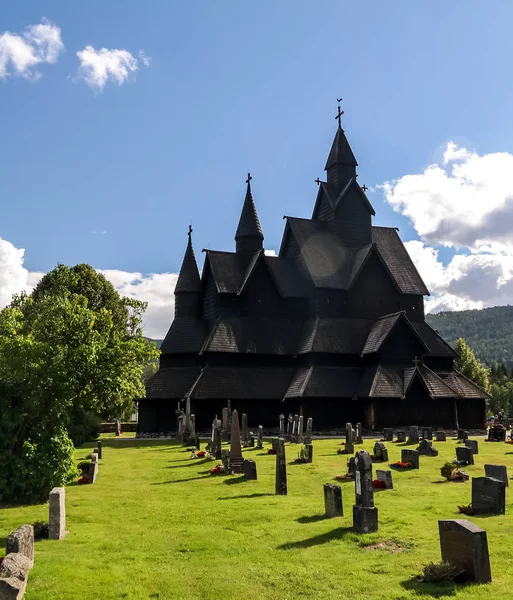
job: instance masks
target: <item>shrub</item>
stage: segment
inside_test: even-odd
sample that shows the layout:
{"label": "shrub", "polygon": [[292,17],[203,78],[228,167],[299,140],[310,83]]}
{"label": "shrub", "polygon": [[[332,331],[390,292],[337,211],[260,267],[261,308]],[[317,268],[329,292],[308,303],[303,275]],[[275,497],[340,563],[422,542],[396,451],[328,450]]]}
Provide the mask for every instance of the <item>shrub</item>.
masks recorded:
{"label": "shrub", "polygon": [[75,447],[79,447],[87,441],[97,440],[100,432],[101,420],[96,414],[82,409],[77,409],[72,412],[68,429],[69,436],[71,439]]}
{"label": "shrub", "polygon": [[423,568],[423,575],[420,579],[427,583],[437,583],[445,581],[453,581],[461,575],[462,571],[448,562],[444,561],[438,563],[430,563]]}
{"label": "shrub", "polygon": [[446,462],[441,468],[441,476],[449,480],[452,475],[452,473],[455,468],[454,464],[450,463],[451,462]]}

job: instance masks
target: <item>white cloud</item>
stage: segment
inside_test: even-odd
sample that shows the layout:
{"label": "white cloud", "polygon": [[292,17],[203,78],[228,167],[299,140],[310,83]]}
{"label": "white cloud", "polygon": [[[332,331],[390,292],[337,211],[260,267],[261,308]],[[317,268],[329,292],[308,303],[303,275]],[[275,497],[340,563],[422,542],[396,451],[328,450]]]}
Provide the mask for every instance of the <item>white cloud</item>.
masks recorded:
{"label": "white cloud", "polygon": [[[133,75],[138,71],[140,64],[139,60],[133,56],[130,52],[124,49],[111,49],[103,48],[96,50],[91,46],[86,46],[85,48],[77,52],[80,63],[77,79],[82,80],[90,87],[99,92],[103,91],[106,84],[110,81],[121,85],[127,81]],[[151,59],[145,55],[143,50],[139,51],[140,60],[144,66],[149,67]]]}
{"label": "white cloud", "polygon": [[481,155],[463,148],[459,148],[451,141],[444,152],[443,165],[430,165],[420,174],[406,175],[396,181],[384,184],[386,199],[395,210],[410,218],[421,239],[432,244],[457,248],[467,248],[474,252],[491,251],[513,253],[513,155],[505,152],[500,152]]}
{"label": "white cloud", "polygon": [[276,251],[272,249],[266,249],[264,252],[266,256],[271,256],[276,257],[277,255]]}
{"label": "white cloud", "polygon": [[31,292],[43,274],[35,272],[31,273],[23,267],[25,250],[16,248],[13,244],[0,238],[0,309],[6,306],[11,302],[13,294],[18,294],[24,291]]}
{"label": "white cloud", "polygon": [[41,73],[33,67],[45,63],[52,64],[56,62],[59,56],[64,49],[64,45],[61,39],[61,29],[44,17],[40,24],[28,26],[21,35],[7,31],[0,34],[0,80],[12,76],[20,76],[34,81],[41,77]]}

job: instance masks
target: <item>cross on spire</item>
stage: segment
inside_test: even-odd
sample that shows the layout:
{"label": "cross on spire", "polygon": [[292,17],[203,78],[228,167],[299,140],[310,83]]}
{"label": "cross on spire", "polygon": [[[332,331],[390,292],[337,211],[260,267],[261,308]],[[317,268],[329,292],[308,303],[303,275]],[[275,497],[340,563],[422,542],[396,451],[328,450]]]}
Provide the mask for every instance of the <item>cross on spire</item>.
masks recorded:
{"label": "cross on spire", "polygon": [[246,181],[246,182],[249,186],[251,179],[252,181],[252,177],[250,173],[248,171],[248,177]]}
{"label": "cross on spire", "polygon": [[364,184],[361,189],[365,192],[369,189],[365,184]]}
{"label": "cross on spire", "polygon": [[317,185],[320,185],[321,182],[319,178],[315,179],[317,180],[314,180]]}
{"label": "cross on spire", "polygon": [[339,125],[339,128],[341,128],[341,118],[345,111],[341,110],[340,102],[342,101],[342,98],[337,98],[338,106],[338,113],[336,117],[335,117],[338,121]]}
{"label": "cross on spire", "polygon": [[190,238],[193,231],[191,223],[189,226],[188,233],[189,238]]}
{"label": "cross on spire", "polygon": [[422,365],[422,359],[419,359],[416,355],[413,361],[416,368],[417,367],[420,365]]}

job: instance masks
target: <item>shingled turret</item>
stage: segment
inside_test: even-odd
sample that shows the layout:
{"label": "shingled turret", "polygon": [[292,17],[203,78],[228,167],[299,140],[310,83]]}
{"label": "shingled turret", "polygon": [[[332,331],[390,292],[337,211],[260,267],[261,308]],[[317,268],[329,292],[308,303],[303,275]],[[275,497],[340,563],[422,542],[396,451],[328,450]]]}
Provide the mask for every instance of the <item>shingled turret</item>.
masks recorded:
{"label": "shingled turret", "polygon": [[201,282],[198,268],[192,244],[192,227],[189,227],[187,248],[184,257],[175,289],[175,317],[184,316],[189,316],[199,311],[200,305]]}
{"label": "shingled turret", "polygon": [[256,253],[263,249],[263,242],[264,238],[256,209],[251,192],[251,186],[250,182],[252,178],[248,172],[247,187],[246,195],[235,237],[237,253]]}
{"label": "shingled turret", "polygon": [[339,105],[337,118],[338,120],[338,127],[325,167],[325,171],[327,171],[327,182],[335,185],[337,189],[343,188],[356,174],[356,168],[358,165],[341,125],[342,112]]}

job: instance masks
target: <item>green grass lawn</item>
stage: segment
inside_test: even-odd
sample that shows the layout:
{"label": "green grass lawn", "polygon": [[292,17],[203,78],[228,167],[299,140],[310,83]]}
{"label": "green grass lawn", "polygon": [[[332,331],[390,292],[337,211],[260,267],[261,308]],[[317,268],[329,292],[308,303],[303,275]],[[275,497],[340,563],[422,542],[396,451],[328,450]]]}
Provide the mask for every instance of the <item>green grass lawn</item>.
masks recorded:
{"label": "green grass lawn", "polygon": [[[258,481],[246,481],[237,476],[209,476],[209,469],[218,463],[189,457],[182,447],[160,440],[115,439],[104,436],[104,451],[96,484],[67,487],[67,536],[62,542],[46,541],[36,543],[36,555],[25,598],[29,600],[193,599],[280,599],[306,598],[363,600],[369,598],[397,599],[449,597],[460,598],[510,598],[513,585],[513,509],[508,497],[507,515],[469,518],[488,532],[493,584],[486,586],[428,586],[412,579],[427,562],[440,560],[437,519],[459,518],[457,505],[470,503],[471,483],[446,483],[440,476],[440,465],[455,456],[455,441],[434,444],[441,454],[437,458],[422,457],[419,471],[394,472],[394,491],[376,491],[374,500],[379,511],[379,532],[365,536],[351,532],[354,483],[343,483],[344,518],[323,519],[323,483],[333,481],[334,475],[346,472],[346,456],[337,454],[338,440],[314,441],[314,464],[288,465],[288,496],[274,496],[275,457],[256,449],[244,449],[244,455],[257,461]],[[0,509],[0,542],[19,525],[48,519],[48,505]],[[481,442],[475,466],[466,468],[470,475],[483,476],[485,462],[505,464],[513,471],[513,445]],[[380,542],[391,542],[400,552],[367,548]],[[400,458],[400,446],[388,443],[391,462]],[[299,445],[286,445],[287,463],[296,457]],[[94,443],[76,451],[76,459],[83,459]],[[374,441],[368,440],[362,447],[371,451]]]}

